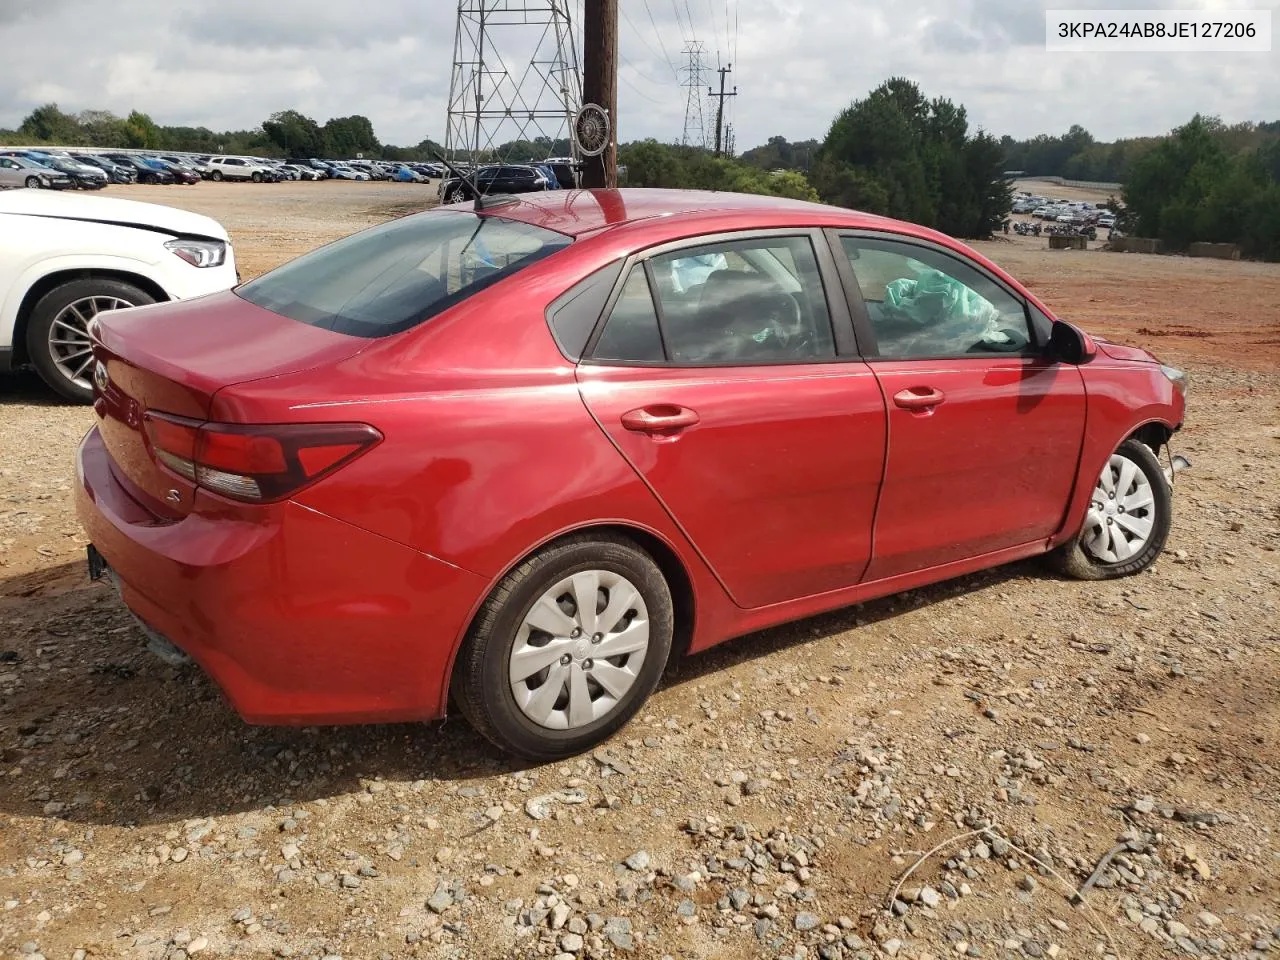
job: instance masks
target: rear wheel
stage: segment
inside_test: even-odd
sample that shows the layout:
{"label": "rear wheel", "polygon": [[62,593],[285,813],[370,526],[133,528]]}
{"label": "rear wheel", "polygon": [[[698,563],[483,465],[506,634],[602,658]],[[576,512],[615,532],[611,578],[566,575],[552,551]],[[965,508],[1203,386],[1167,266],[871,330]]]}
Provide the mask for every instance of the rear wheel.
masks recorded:
{"label": "rear wheel", "polygon": [[1172,500],[1170,487],[1153,451],[1141,441],[1131,439],[1125,441],[1110,457],[1096,482],[1083,528],[1075,538],[1049,554],[1050,563],[1060,572],[1076,579],[1095,580],[1116,578],[1140,572],[1150,566],[1163,550],[1170,529]]}
{"label": "rear wheel", "polygon": [[452,688],[460,709],[477,730],[501,748],[530,760],[549,761],[577,754],[612,735],[633,716],[656,687],[670,651],[674,616],[669,586],[652,558],[627,539],[585,535],[572,537],[542,550],[506,576],[486,600],[458,657]]}
{"label": "rear wheel", "polygon": [[44,381],[58,394],[71,401],[86,403],[93,399],[92,378],[93,357],[88,331],[89,322],[100,312],[154,303],[154,298],[140,289],[122,281],[107,278],[91,277],[65,283],[46,293],[36,304],[26,329],[26,341],[28,356]]}

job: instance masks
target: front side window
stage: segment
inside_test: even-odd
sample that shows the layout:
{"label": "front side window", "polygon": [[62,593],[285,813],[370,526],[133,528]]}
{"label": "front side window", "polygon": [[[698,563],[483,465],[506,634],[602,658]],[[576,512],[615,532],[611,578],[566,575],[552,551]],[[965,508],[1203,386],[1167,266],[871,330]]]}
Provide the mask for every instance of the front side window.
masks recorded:
{"label": "front side window", "polygon": [[844,237],[841,241],[861,293],[880,357],[895,359],[911,359],[977,356],[1026,352],[1033,344],[1024,303],[972,266],[939,251],[901,241],[861,237]]}
{"label": "front side window", "polygon": [[439,211],[401,218],[352,235],[307,254],[237,288],[237,294],[248,301],[283,316],[338,332],[367,337],[387,336],[414,326],[529,265],[570,245],[568,236],[517,221],[459,211]]}
{"label": "front side window", "polygon": [[835,358],[835,348],[825,294],[811,242],[807,237],[775,237],[723,242],[661,255],[650,261],[667,349],[672,362],[687,364],[740,364],[816,361]]}

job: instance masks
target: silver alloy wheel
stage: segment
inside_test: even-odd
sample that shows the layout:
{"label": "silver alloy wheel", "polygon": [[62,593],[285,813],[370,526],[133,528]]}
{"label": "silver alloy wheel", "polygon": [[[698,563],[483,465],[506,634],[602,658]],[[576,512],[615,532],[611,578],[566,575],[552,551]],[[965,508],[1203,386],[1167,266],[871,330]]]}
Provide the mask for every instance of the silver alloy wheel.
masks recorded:
{"label": "silver alloy wheel", "polygon": [[611,571],[592,569],[570,575],[546,590],[527,612],[519,628],[509,661],[509,681],[517,706],[530,720],[542,727],[561,730],[579,728],[604,717],[618,705],[637,680],[649,648],[650,631],[647,608],[638,589],[624,576]]}
{"label": "silver alloy wheel", "polygon": [[1151,536],[1155,523],[1155,498],[1149,479],[1137,463],[1117,452],[1110,457],[1096,484],[1080,543],[1085,552],[1094,560],[1105,563],[1118,563],[1128,560],[1143,550]]}
{"label": "silver alloy wheel", "polygon": [[51,358],[59,371],[67,380],[79,387],[90,389],[89,373],[93,363],[88,326],[93,317],[102,311],[134,307],[136,305],[116,296],[91,296],[77,300],[63,308],[50,324],[48,340]]}

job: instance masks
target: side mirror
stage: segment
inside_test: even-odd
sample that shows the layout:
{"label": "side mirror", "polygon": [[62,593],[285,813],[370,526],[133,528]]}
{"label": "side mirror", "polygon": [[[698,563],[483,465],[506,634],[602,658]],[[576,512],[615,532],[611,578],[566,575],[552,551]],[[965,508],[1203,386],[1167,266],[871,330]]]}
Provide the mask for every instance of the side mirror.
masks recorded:
{"label": "side mirror", "polygon": [[1055,320],[1052,325],[1047,351],[1052,358],[1064,363],[1075,365],[1085,364],[1094,359],[1098,352],[1096,344],[1091,337],[1070,323],[1060,320]]}

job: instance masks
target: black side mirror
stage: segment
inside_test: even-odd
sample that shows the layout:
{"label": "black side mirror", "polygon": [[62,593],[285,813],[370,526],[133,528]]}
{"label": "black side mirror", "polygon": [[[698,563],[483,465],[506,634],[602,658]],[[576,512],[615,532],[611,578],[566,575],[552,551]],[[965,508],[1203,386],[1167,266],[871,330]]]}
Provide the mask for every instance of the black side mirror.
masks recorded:
{"label": "black side mirror", "polygon": [[1054,320],[1046,350],[1053,359],[1067,364],[1078,365],[1090,362],[1097,355],[1097,346],[1090,336],[1070,323],[1060,320]]}

